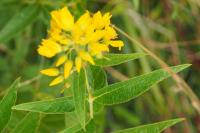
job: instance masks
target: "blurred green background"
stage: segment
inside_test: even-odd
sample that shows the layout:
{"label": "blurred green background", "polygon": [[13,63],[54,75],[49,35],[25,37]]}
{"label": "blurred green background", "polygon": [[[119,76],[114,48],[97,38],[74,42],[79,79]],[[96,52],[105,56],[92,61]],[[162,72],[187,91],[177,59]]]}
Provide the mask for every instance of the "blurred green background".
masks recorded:
{"label": "blurred green background", "polygon": [[[84,11],[88,10],[93,13],[99,10],[103,12],[111,12],[112,16],[112,23],[133,37],[137,39],[146,47],[161,58],[165,62],[170,65],[174,65],[186,63],[190,63],[193,65],[180,75],[185,80],[196,95],[200,97],[200,12],[200,0],[105,0],[0,0],[0,97],[4,96],[6,88],[18,77],[21,77],[23,81],[19,90],[17,103],[21,103],[39,100],[50,99],[62,96],[61,92],[63,88],[61,86],[53,87],[48,87],[48,84],[51,79],[47,77],[43,77],[38,73],[42,68],[50,66],[52,62],[43,58],[38,55],[36,50],[42,38],[46,37],[50,19],[49,12],[67,5],[72,13],[77,17],[81,15]],[[110,131],[169,119],[180,117],[186,117],[185,121],[165,131],[167,133],[200,133],[200,112],[196,111],[189,99],[193,96],[184,94],[182,89],[177,87],[173,79],[169,79],[154,87],[149,92],[125,104],[107,108],[102,112],[96,116],[99,126],[97,131],[100,133],[106,133]],[[109,83],[112,83],[142,74],[147,73],[161,67],[149,56],[112,68],[106,68]],[[64,115],[43,115],[38,133],[54,133],[59,131],[71,123],[65,123]],[[120,38],[125,42],[125,46],[122,51],[124,53],[138,52],[142,50],[128,40],[125,36],[119,34]],[[10,122],[7,126],[7,132],[15,126],[15,125],[27,112],[15,111]],[[74,122],[71,118],[66,116],[69,122]]]}

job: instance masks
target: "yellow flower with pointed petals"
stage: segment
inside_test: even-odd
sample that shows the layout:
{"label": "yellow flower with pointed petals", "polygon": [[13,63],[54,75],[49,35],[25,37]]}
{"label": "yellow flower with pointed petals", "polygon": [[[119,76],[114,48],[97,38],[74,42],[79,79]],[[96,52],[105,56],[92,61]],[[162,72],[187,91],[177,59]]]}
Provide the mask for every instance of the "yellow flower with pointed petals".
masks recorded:
{"label": "yellow flower with pointed petals", "polygon": [[[51,13],[50,28],[48,32],[48,36],[47,39],[43,39],[37,50],[39,54],[43,56],[48,58],[52,58],[58,55],[58,59],[56,60],[55,65],[51,68],[45,69],[40,72],[45,75],[50,76],[56,77],[50,84],[50,86],[56,85],[60,83],[65,82],[65,80],[69,78],[70,74],[76,71],[79,73],[83,67],[87,66],[87,63],[95,65],[94,58],[102,58],[104,52],[109,52],[109,46],[115,47],[121,49],[124,45],[122,41],[116,40],[117,34],[115,30],[110,25],[110,21],[111,15],[108,13],[103,14],[99,11],[92,16],[87,10],[79,19],[75,20],[73,15],[70,12],[66,6],[64,8],[57,10],[52,11]],[[71,58],[72,51],[75,57]]]}

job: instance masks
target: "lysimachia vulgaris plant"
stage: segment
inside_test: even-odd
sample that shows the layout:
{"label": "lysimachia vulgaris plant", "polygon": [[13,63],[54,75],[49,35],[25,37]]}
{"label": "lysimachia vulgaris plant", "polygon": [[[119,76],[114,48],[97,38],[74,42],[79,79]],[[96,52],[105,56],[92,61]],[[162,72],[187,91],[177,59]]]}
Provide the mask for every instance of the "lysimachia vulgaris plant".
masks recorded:
{"label": "lysimachia vulgaris plant", "polygon": [[[147,54],[140,52],[142,53],[121,54],[111,53],[112,49],[116,49],[121,50],[125,44],[118,37],[117,30],[111,23],[111,13],[102,13],[99,11],[93,14],[87,11],[77,18],[69,11],[67,7],[62,8],[51,12],[50,28],[49,28],[47,37],[42,40],[37,50],[40,55],[46,58],[50,59],[55,62],[51,66],[40,71],[43,75],[53,77],[49,85],[50,86],[60,85],[66,88],[64,92],[64,97],[61,97],[50,100],[39,101],[21,104],[14,106],[17,95],[17,88],[20,87],[19,80],[15,81],[8,90],[7,94],[0,103],[0,119],[0,132],[5,127],[9,120],[11,115],[11,108],[14,110],[21,110],[30,112],[17,126],[12,132],[17,133],[18,131],[25,132],[37,132],[38,126],[42,118],[39,114],[64,114],[65,118],[66,128],[59,132],[66,133],[83,133],[81,132],[91,133],[100,132],[99,128],[96,124],[96,115],[102,112],[105,106],[110,106],[127,102],[141,95],[145,92],[149,90],[151,86],[171,76],[171,75],[165,68],[153,71],[153,72],[131,78],[130,79],[112,84],[107,84],[107,76],[103,68],[115,66],[144,56]],[[183,120],[184,119],[174,119],[148,125],[113,131],[113,133],[160,133],[165,129]],[[167,68],[176,73],[188,67],[188,64],[184,64]],[[74,122],[70,121],[69,117],[73,118]]]}

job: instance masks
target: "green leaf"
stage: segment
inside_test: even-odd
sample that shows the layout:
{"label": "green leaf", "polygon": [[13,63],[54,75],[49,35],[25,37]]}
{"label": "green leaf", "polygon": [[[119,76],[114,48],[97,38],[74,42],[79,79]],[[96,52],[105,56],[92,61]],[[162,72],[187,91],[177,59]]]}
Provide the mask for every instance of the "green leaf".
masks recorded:
{"label": "green leaf", "polygon": [[104,58],[100,59],[96,59],[95,61],[95,65],[103,67],[113,66],[121,64],[135,59],[142,57],[146,55],[145,53],[134,53],[132,54],[106,54],[105,53]]}
{"label": "green leaf", "polygon": [[80,73],[74,73],[73,76],[72,80],[71,87],[73,91],[74,100],[75,110],[76,113],[81,125],[82,125],[83,129],[85,127],[86,111],[85,105],[86,95],[86,83],[84,70],[82,69]]}
{"label": "green leaf", "polygon": [[84,129],[82,129],[76,133],[95,133],[96,132],[96,128],[93,120],[91,120],[87,123],[85,131]]}
{"label": "green leaf", "polygon": [[18,79],[14,81],[14,82],[8,89],[8,91],[6,95],[5,95],[0,103],[0,133],[4,127],[5,127],[9,120],[11,115],[11,111],[12,111],[11,109],[14,104],[15,104],[17,96],[17,90],[19,82],[20,79],[18,77]]}
{"label": "green leaf", "polygon": [[17,33],[21,31],[34,20],[36,19],[38,15],[39,7],[36,5],[32,5],[28,6],[24,8],[12,18],[11,19],[4,27],[0,32],[0,42],[2,42],[6,41],[10,39]]}
{"label": "green leaf", "polygon": [[159,133],[163,131],[167,128],[175,124],[184,120],[185,119],[178,118],[180,119],[174,119],[160,122],[152,124],[139,126],[137,127],[127,129],[123,130],[121,130],[113,132],[114,133]]}
{"label": "green leaf", "polygon": [[19,110],[29,111],[34,112],[38,112],[50,114],[58,114],[67,112],[71,112],[74,111],[74,105],[73,98],[71,97],[61,97],[63,98],[58,98],[51,100],[50,100],[43,101],[31,102],[17,105],[13,107],[12,108],[12,109]]}
{"label": "green leaf", "polygon": [[75,111],[73,112],[69,112],[65,113],[65,127],[68,128],[73,126],[77,124],[78,122],[79,124],[79,119],[78,119],[76,114]]}
{"label": "green leaf", "polygon": [[82,129],[82,128],[81,124],[77,124],[73,126],[62,131],[59,133],[75,133]]}
{"label": "green leaf", "polygon": [[93,88],[91,89],[97,90],[102,88],[106,86],[107,86],[107,79],[105,71],[100,67],[96,66],[94,66],[90,65],[87,70],[87,74],[90,86]]}
{"label": "green leaf", "polygon": [[40,118],[39,113],[31,112],[27,114],[22,121],[19,122],[16,126],[11,132],[12,133],[35,133],[37,130],[39,124]]}
{"label": "green leaf", "polygon": [[[116,83],[108,86],[96,91],[94,94],[94,98],[96,102],[106,105],[118,104],[121,103],[126,102],[132,99],[137,97],[145,92],[150,89],[151,86],[165,79],[171,75],[164,69],[160,69],[150,73],[135,77],[125,81]],[[184,65],[180,65],[172,67],[170,68],[176,73],[190,66],[191,65],[185,64]]]}
{"label": "green leaf", "polygon": [[81,124],[77,124],[60,132],[61,133],[95,133],[96,129],[95,125],[93,120],[90,120],[86,125],[85,130],[83,129],[82,128]]}

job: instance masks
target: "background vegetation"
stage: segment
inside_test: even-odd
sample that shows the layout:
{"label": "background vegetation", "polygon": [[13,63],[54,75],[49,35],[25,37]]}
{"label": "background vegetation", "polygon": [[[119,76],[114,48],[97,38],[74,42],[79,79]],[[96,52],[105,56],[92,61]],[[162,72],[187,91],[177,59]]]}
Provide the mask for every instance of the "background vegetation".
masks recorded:
{"label": "background vegetation", "polygon": [[[180,117],[185,117],[187,120],[164,132],[169,133],[196,133],[200,132],[200,111],[194,102],[200,95],[199,87],[200,87],[199,77],[200,71],[200,39],[200,2],[197,0],[108,0],[1,0],[0,3],[0,91],[0,97],[4,96],[6,89],[16,78],[20,76],[22,80],[21,87],[18,91],[18,97],[17,104],[26,102],[49,99],[62,96],[62,89],[60,86],[54,87],[47,87],[51,78],[39,76],[39,70],[50,65],[52,65],[38,55],[36,50],[42,38],[45,38],[49,25],[50,11],[67,5],[70,9],[77,17],[86,10],[93,12],[100,10],[103,12],[111,12],[112,16],[112,23],[124,31],[132,37],[138,40],[146,47],[158,56],[165,62],[170,65],[174,65],[186,63],[191,63],[192,67],[183,72],[181,76],[188,84],[194,93],[188,93],[181,87],[175,83],[173,79],[169,79],[152,88],[149,92],[134,100],[122,105],[119,105],[105,109],[99,116],[98,122],[102,125],[98,132],[107,132],[119,129],[126,128],[153,122]],[[125,80],[129,77],[133,77],[142,74],[147,73],[160,67],[156,61],[150,56],[132,61],[116,67],[106,69],[108,77],[109,83]],[[39,129],[39,132],[44,133],[56,132],[64,128],[65,124],[64,115],[43,115]],[[120,36],[126,44],[122,51],[124,53],[140,52],[141,50],[137,45],[129,40],[122,34]],[[14,127],[16,122],[20,120],[25,116],[26,112],[19,111],[15,111],[7,127],[8,131]]]}

